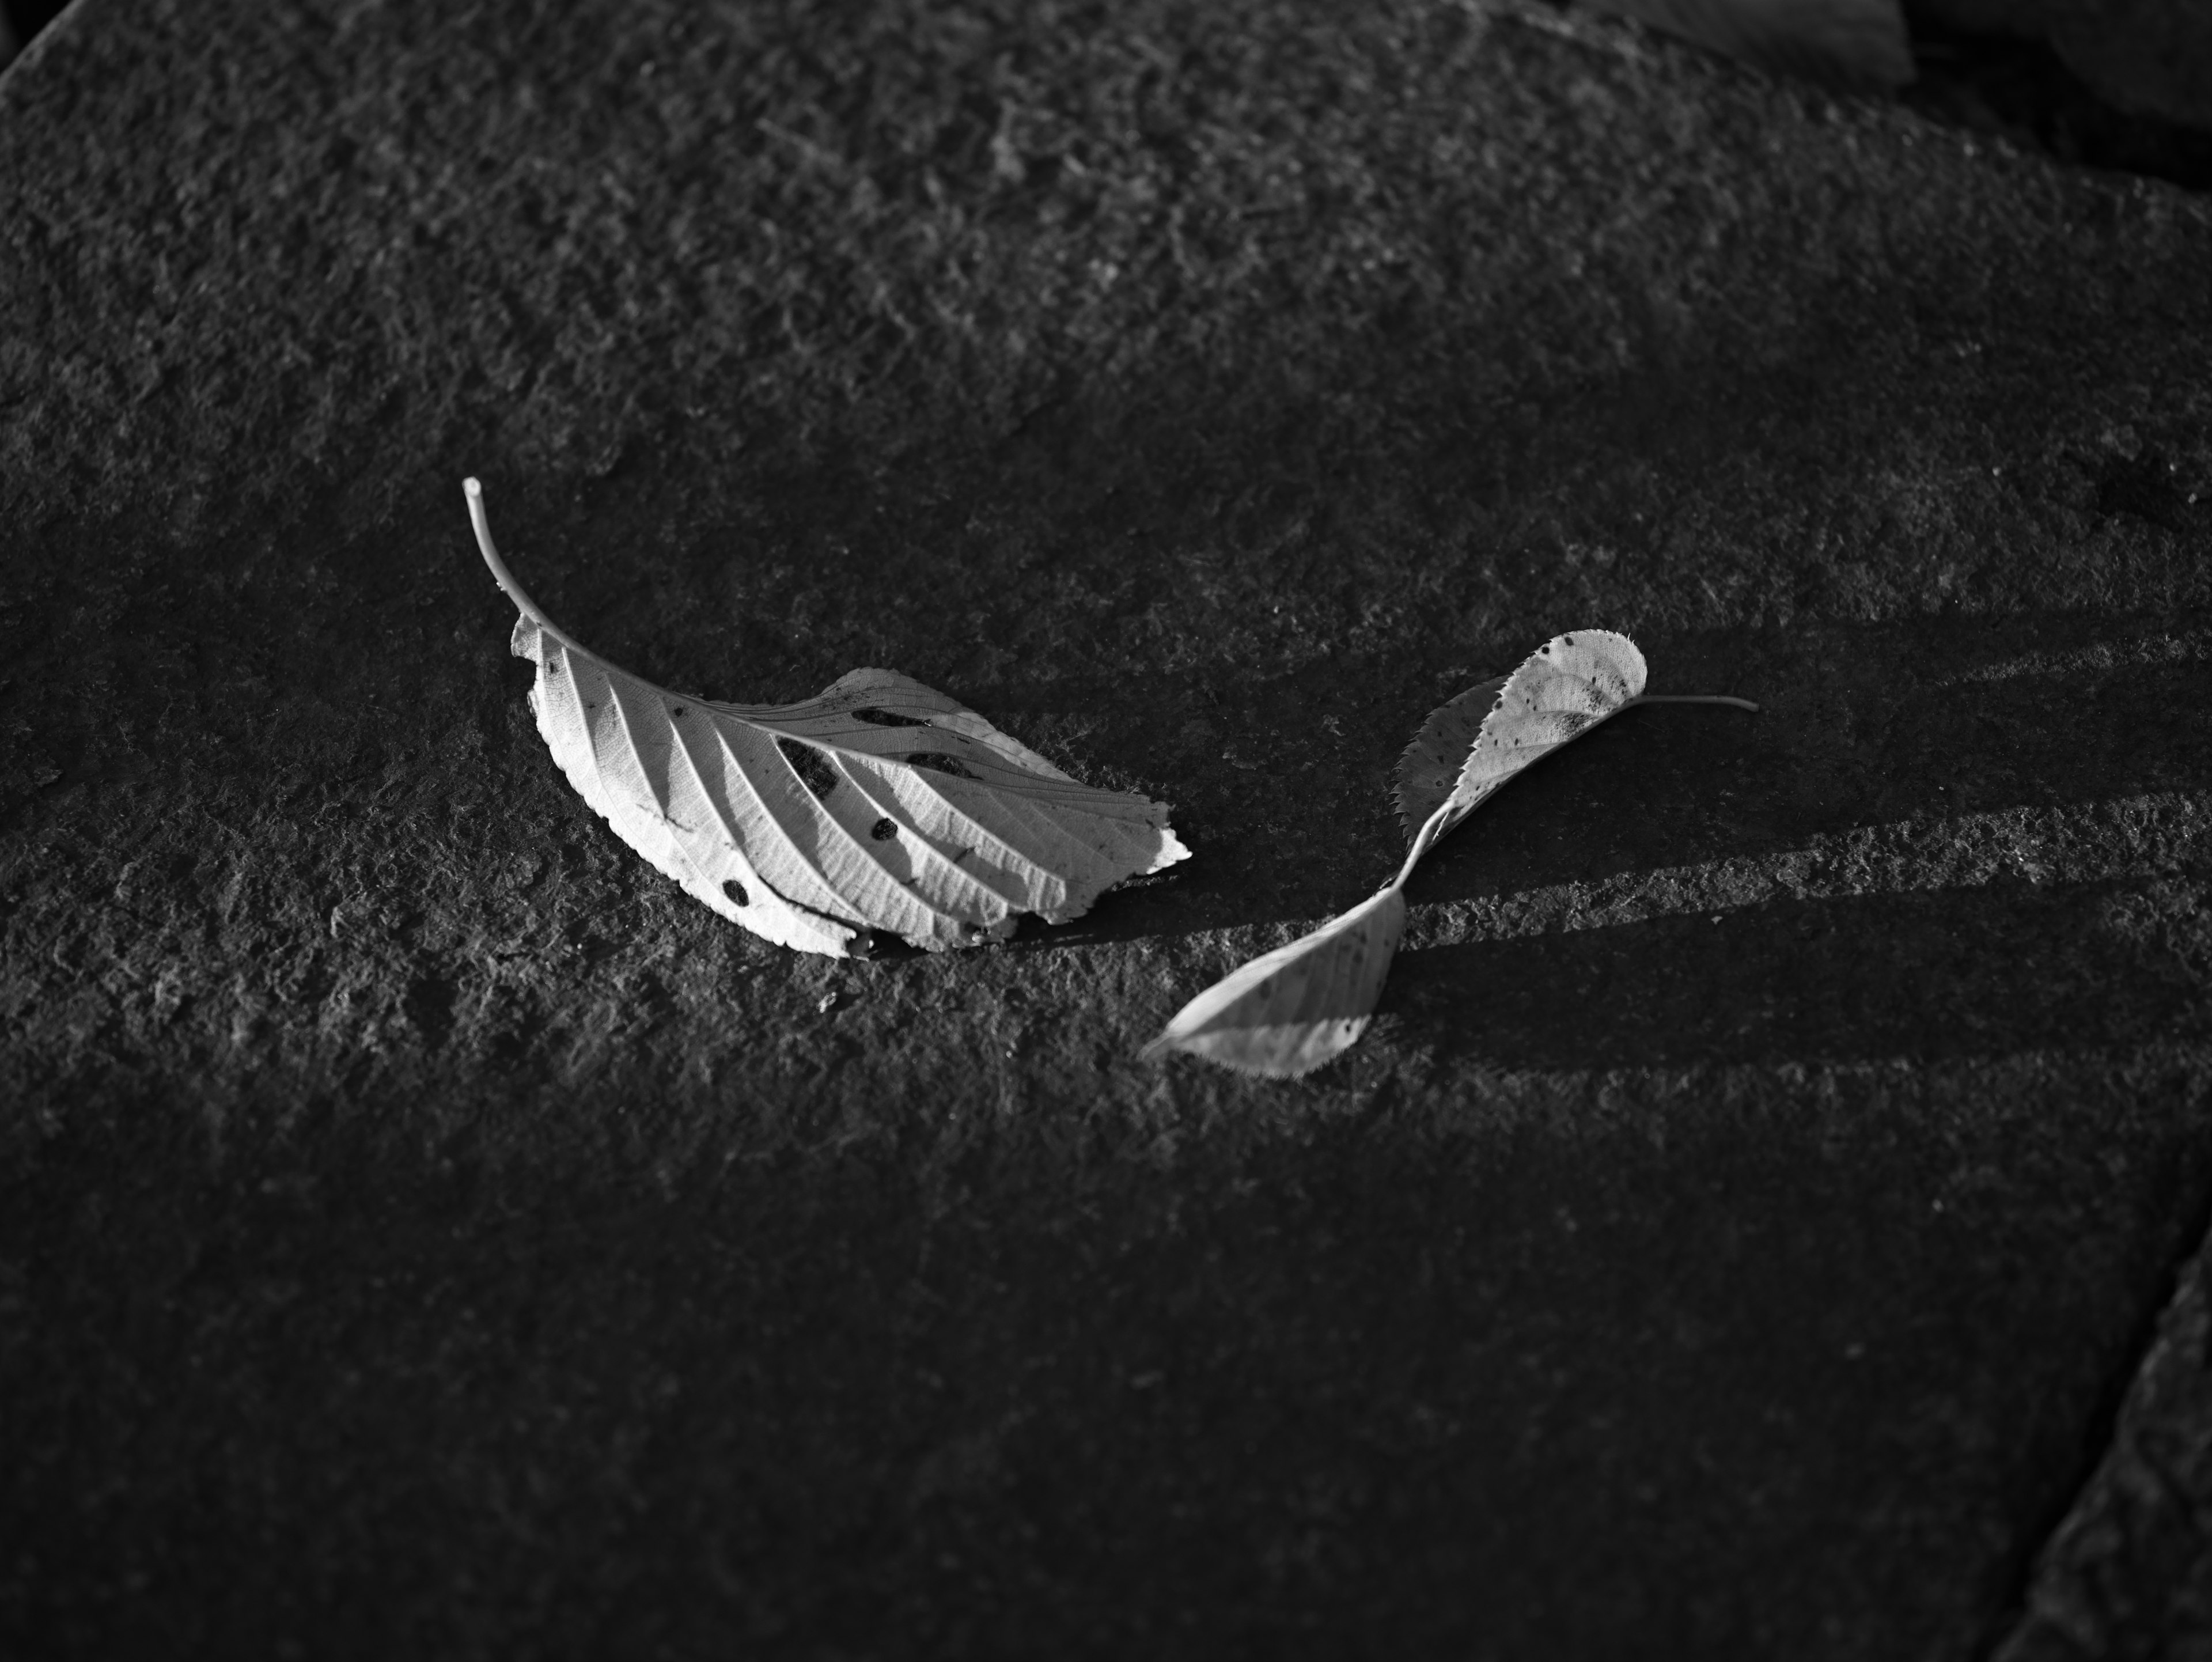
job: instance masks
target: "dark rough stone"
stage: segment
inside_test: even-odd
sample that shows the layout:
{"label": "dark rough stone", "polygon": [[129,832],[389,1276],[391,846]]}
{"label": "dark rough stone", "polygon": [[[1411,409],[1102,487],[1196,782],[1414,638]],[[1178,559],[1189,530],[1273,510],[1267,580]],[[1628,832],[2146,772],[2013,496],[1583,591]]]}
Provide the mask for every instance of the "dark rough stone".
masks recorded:
{"label": "dark rough stone", "polygon": [[2210,1242],[2185,1268],[2151,1346],[2123,1402],[2106,1453],[2063,1525],[2038,1561],[2023,1619],[1994,1653],[1995,1662],[2076,1662],[2076,1659],[2195,1657],[2212,1652],[2212,1298],[2208,1298]]}
{"label": "dark rough stone", "polygon": [[[1597,25],[1389,0],[1073,8],[497,3],[432,9],[82,0],[0,88],[0,1647],[21,1653],[1412,1654],[1968,1657],[2006,1630],[2206,1205],[2212,1051],[2212,210],[2174,189],[2093,176]],[[616,842],[549,763],[463,512],[461,476],[481,474],[515,569],[559,623],[659,682],[750,703],[799,698],[866,663],[937,684],[1080,777],[1170,800],[1195,859],[998,950],[838,963],[778,953],[687,900]],[[1431,859],[1377,1025],[1344,1062],[1291,1087],[1133,1059],[1168,1012],[1236,960],[1362,897],[1397,864],[1390,764],[1436,703],[1578,625],[1633,632],[1662,691],[1746,693],[1765,710],[1639,709],[1518,781]]]}

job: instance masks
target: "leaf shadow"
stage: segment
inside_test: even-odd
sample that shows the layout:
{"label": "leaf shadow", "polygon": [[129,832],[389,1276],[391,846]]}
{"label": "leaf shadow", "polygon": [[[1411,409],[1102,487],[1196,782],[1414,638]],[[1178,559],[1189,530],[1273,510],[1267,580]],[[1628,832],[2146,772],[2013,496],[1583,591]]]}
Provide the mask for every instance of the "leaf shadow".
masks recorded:
{"label": "leaf shadow", "polygon": [[2203,1034],[2209,1027],[2191,975],[2179,959],[2144,952],[2127,929],[2119,883],[2033,885],[2023,881],[1980,888],[1774,902],[1733,911],[1408,951],[1401,955],[1380,1008],[1396,1042],[1509,1069],[1597,1069],[1745,1062],[1851,1062],[1902,1056],[1930,1059],[2134,1044]]}
{"label": "leaf shadow", "polygon": [[[1660,639],[1648,648],[1668,690],[1738,690],[1765,702],[1759,715],[1720,709],[1648,708],[1630,711],[1518,778],[1430,856],[1408,888],[1415,907],[1786,852],[1866,828],[2024,808],[2064,815],[2083,805],[2154,793],[2212,789],[2212,703],[2204,699],[2206,639],[2165,619],[2056,614],[2036,618],[1925,619]],[[1373,892],[1403,852],[1388,806],[1389,765],[1433,701],[1434,670],[1418,664],[1393,670],[1398,687],[1380,696],[1352,673],[1339,678],[1346,750],[1361,759],[1310,782],[1271,772],[1272,789],[1253,790],[1222,764],[1200,763],[1176,822],[1199,853],[1190,864],[1109,893],[1089,916],[1058,928],[1024,928],[1015,950],[1048,951],[1249,925],[1318,922]],[[1303,688],[1307,728],[1275,717],[1231,734],[1228,742],[1273,765],[1310,740],[1315,694]],[[1271,711],[1291,704],[1273,683],[1255,689],[1249,703]]]}

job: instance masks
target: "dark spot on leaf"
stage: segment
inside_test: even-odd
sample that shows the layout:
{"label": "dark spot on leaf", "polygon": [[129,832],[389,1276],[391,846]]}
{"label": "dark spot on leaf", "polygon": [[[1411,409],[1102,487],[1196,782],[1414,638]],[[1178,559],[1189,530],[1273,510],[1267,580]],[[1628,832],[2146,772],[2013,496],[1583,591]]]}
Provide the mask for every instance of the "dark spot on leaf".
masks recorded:
{"label": "dark spot on leaf", "polygon": [[735,880],[725,880],[721,886],[722,892],[727,899],[738,907],[744,907],[749,904],[749,897],[744,886]]}
{"label": "dark spot on leaf", "polygon": [[910,765],[940,771],[954,776],[973,780],[979,778],[966,764],[957,758],[942,752],[922,752],[911,753],[903,758]]}
{"label": "dark spot on leaf", "polygon": [[870,834],[872,839],[881,842],[893,839],[897,834],[897,825],[888,816],[878,819],[871,828]]}
{"label": "dark spot on leaf", "polygon": [[684,706],[676,705],[672,708],[671,715],[675,718],[680,718],[686,713]]}
{"label": "dark spot on leaf", "polygon": [[871,724],[886,727],[926,728],[932,725],[928,721],[877,708],[857,708],[851,712],[855,719]]}
{"label": "dark spot on leaf", "polygon": [[826,800],[836,788],[839,777],[827,758],[815,747],[786,738],[778,738],[777,746],[793,771],[818,800]]}

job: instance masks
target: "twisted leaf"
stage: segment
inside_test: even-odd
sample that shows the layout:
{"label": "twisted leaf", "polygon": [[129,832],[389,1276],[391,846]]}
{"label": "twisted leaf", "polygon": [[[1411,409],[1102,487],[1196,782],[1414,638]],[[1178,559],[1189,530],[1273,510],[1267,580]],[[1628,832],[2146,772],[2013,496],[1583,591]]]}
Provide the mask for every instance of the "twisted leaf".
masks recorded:
{"label": "twisted leaf", "polygon": [[1364,1032],[1404,929],[1404,886],[1427,850],[1510,778],[1619,711],[1644,702],[1724,702],[1755,710],[1746,700],[1704,697],[1657,699],[1645,696],[1646,664],[1632,642],[1620,635],[1592,630],[1556,638],[1528,658],[1510,676],[1473,687],[1432,712],[1398,764],[1395,796],[1413,843],[1396,879],[1376,895],[1293,943],[1249,963],[1184,1006],[1145,1052],[1186,1051],[1244,1072],[1279,1078],[1302,1075],[1348,1049]]}
{"label": "twisted leaf", "polygon": [[951,698],[894,671],[857,668],[810,700],[788,705],[742,706],[671,692],[606,662],[552,624],[509,574],[492,540],[477,480],[465,487],[483,558],[520,613],[511,648],[539,667],[529,698],[541,734],[574,788],[639,855],[716,912],[782,946],[833,955],[866,955],[869,930],[885,930],[931,951],[1006,939],[1025,911],[1057,924],[1081,916],[1106,887],[1188,857],[1161,802],[1085,786]]}
{"label": "twisted leaf", "polygon": [[1493,709],[1507,679],[1501,675],[1469,688],[1433,710],[1397,763],[1395,802],[1407,843],[1451,794],[1486,716]]}

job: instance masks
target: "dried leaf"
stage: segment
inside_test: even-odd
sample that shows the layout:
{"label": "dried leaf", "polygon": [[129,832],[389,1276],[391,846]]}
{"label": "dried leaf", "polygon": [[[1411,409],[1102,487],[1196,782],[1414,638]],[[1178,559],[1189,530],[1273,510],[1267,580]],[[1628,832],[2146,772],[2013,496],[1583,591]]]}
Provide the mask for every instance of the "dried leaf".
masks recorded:
{"label": "dried leaf", "polygon": [[1179,1050],[1245,1071],[1275,1076],[1303,1075],[1350,1047],[1364,1032],[1403,932],[1406,911],[1401,886],[1392,885],[1303,938],[1244,965],[1186,1005],[1142,1053],[1148,1058]]}
{"label": "dried leaf", "polygon": [[[1500,685],[1495,703],[1467,749],[1443,804],[1442,819],[1430,841],[1448,833],[1514,775],[1639,698],[1647,681],[1647,668],[1641,653],[1626,636],[1599,630],[1557,637],[1528,658]],[[1407,777],[1401,758],[1399,791],[1401,807],[1407,799]],[[1424,734],[1444,715],[1440,709],[1424,727]],[[1415,835],[1437,807],[1410,827]]]}
{"label": "dried leaf", "polygon": [[1425,852],[1511,777],[1619,711],[1644,702],[1721,702],[1755,709],[1747,701],[1727,697],[1654,698],[1643,694],[1647,673],[1642,654],[1625,636],[1590,630],[1554,638],[1507,677],[1472,687],[1432,713],[1399,763],[1395,796],[1412,833],[1412,847],[1395,880],[1378,893],[1302,939],[1249,963],[1187,1004],[1146,1050],[1148,1056],[1180,1050],[1244,1072],[1274,1077],[1301,1076],[1351,1047],[1367,1026],[1403,932],[1405,884]]}
{"label": "dried leaf", "polygon": [[1025,911],[1057,924],[1080,916],[1112,884],[1188,857],[1163,803],[1085,786],[951,699],[893,671],[857,668],[812,699],[790,705],[742,706],[671,692],[609,664],[553,625],[508,574],[492,541],[477,480],[465,488],[486,563],[520,612],[511,647],[539,667],[530,699],[542,735],[575,789],[637,853],[714,910],[780,945],[833,955],[865,955],[870,930],[885,930],[931,951],[1006,939]]}
{"label": "dried leaf", "polygon": [[1396,771],[1395,801],[1406,837],[1409,844],[1424,824],[1450,795],[1486,716],[1492,711],[1507,678],[1501,676],[1479,684],[1459,694],[1433,711],[1401,758]]}

